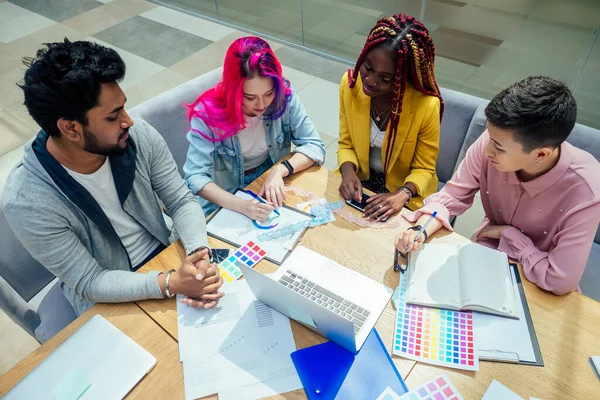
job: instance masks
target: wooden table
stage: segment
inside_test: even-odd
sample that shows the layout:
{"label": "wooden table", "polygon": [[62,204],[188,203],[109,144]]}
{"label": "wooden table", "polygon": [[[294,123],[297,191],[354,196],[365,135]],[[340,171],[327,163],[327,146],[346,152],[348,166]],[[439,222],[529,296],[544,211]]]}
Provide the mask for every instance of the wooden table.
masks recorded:
{"label": "wooden table", "polygon": [[[409,387],[416,387],[442,372],[447,374],[465,399],[481,399],[493,378],[498,380],[526,399],[532,396],[546,400],[557,399],[600,399],[600,385],[587,362],[588,356],[600,354],[600,303],[578,293],[559,297],[541,290],[523,278],[523,283],[544,361],[546,367],[537,367],[491,362],[481,362],[479,372],[464,372],[452,369],[436,367],[393,356],[395,364]],[[393,255],[391,248],[395,234],[404,228],[389,229],[361,228],[338,217],[336,222],[309,229],[299,243],[394,289],[398,283],[398,275],[392,269]],[[312,192],[315,196],[334,201],[341,199],[338,190],[341,178],[323,168],[314,167],[294,177],[287,184]],[[165,301],[151,300],[138,303],[152,318],[176,339],[177,335],[175,300]],[[185,254],[181,244],[175,243],[140,270],[165,270],[178,267]],[[390,353],[396,313],[390,301],[376,326]],[[297,347],[302,348],[325,340],[306,328],[292,321],[292,327]],[[440,243],[463,243],[469,240],[457,234],[442,230],[431,236],[433,241]],[[263,273],[273,272],[278,266],[264,260],[256,267]],[[302,390],[285,394],[275,398],[306,398]],[[216,239],[209,238],[211,246],[217,248],[232,247]],[[291,206],[306,200],[292,195],[285,203]],[[251,190],[258,191],[263,182],[262,177],[249,186]]]}
{"label": "wooden table", "polygon": [[61,344],[95,314],[101,315],[131,338],[155,357],[157,361],[155,366],[128,395],[128,399],[142,399],[165,398],[184,399],[183,380],[183,373],[179,358],[177,342],[172,338],[138,306],[134,303],[122,303],[120,304],[101,304],[95,305],[2,376],[0,380],[0,398],[4,395],[30,372]]}
{"label": "wooden table", "polygon": [[[309,229],[300,240],[299,244],[312,249],[345,266],[363,274],[394,289],[398,283],[398,274],[393,271],[393,251],[392,244],[397,230],[366,228],[361,228],[338,217],[336,222]],[[287,180],[287,184],[309,191],[320,198],[325,197],[330,201],[341,200],[338,189],[340,181],[339,177],[324,168],[313,167],[306,171]],[[177,316],[175,299],[167,300],[149,300],[136,302],[146,312],[174,338],[177,339]],[[153,270],[167,271],[172,268],[178,268],[185,255],[183,246],[177,241],[143,267],[137,272],[147,272]],[[376,326],[381,337],[390,353],[396,314],[394,307],[390,301]],[[292,320],[292,329],[298,349],[324,342],[324,338]],[[396,357],[394,361],[401,375],[406,378],[416,362]],[[276,264],[263,260],[255,268],[264,273],[274,272],[278,268]],[[280,399],[306,399],[304,391],[300,390],[273,397]],[[228,243],[209,237],[209,242],[212,248],[232,248]],[[255,192],[259,192],[266,174],[248,186]],[[296,196],[289,196],[285,203],[291,206],[307,200]],[[208,398],[218,398],[214,396]]]}
{"label": "wooden table", "polygon": [[[599,399],[600,385],[587,362],[588,356],[600,354],[600,304],[578,293],[558,297],[543,291],[524,279],[525,291],[546,367],[538,367],[486,362],[481,362],[479,372],[467,372],[431,366],[394,356],[393,360],[408,386],[414,388],[444,371],[466,400],[480,399],[492,380],[497,379],[527,400],[531,395],[545,400],[560,399]],[[141,301],[136,304],[100,305],[95,306],[16,366],[0,379],[0,397],[20,380],[53,350],[95,313],[100,313],[158,358],[156,367],[130,394],[130,398],[183,398],[183,380],[177,345],[177,320],[175,299]],[[392,245],[395,234],[404,228],[388,229],[361,228],[338,217],[336,222],[309,229],[299,243],[394,289],[399,279],[392,267]],[[314,167],[285,182],[311,192],[318,197],[325,197],[330,201],[340,200],[338,189],[340,178],[327,170]],[[177,269],[185,255],[181,244],[177,241],[139,271]],[[390,302],[376,326],[390,353],[396,312]],[[302,348],[325,341],[322,337],[292,321],[292,328],[297,347]],[[440,230],[430,239],[437,242],[456,243],[468,240],[459,235]],[[305,399],[304,390],[300,390],[272,397],[282,399]],[[265,273],[274,271],[278,266],[264,260],[256,268]],[[217,248],[232,247],[210,237],[211,246]],[[293,205],[306,200],[292,196],[285,203]],[[263,182],[261,177],[249,187],[258,191]]]}
{"label": "wooden table", "polygon": [[600,303],[576,292],[561,297],[542,291],[533,284],[523,278],[523,284],[545,366],[540,367],[491,362],[480,362],[480,371],[471,372],[435,367],[418,362],[405,381],[409,387],[416,387],[443,372],[447,375],[465,399],[481,399],[493,379],[497,380],[525,399],[532,397],[548,400],[581,399],[600,399],[600,383],[587,362],[590,356],[600,354]]}

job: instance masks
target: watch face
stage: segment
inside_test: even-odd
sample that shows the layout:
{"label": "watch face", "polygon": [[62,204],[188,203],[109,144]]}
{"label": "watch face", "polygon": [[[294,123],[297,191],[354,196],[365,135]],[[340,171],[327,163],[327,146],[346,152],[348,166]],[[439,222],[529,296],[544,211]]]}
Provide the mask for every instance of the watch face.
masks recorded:
{"label": "watch face", "polygon": [[230,254],[234,251],[231,249],[212,249],[213,257],[213,262],[217,263],[218,264],[230,256]]}

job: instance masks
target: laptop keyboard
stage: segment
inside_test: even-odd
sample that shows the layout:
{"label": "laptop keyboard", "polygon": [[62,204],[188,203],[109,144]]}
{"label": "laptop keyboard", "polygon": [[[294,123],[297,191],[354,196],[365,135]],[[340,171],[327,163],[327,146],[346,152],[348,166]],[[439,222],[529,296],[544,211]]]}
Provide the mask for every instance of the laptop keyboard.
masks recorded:
{"label": "laptop keyboard", "polygon": [[369,311],[348,300],[347,300],[336,294],[287,269],[283,276],[279,279],[279,283],[297,292],[312,301],[332,311],[354,324],[354,333],[357,334],[368,317],[370,313]]}

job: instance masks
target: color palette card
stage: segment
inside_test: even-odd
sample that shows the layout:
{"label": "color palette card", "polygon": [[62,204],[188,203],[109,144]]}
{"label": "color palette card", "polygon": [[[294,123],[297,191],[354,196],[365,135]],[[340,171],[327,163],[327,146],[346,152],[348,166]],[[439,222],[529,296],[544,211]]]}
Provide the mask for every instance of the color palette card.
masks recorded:
{"label": "color palette card", "polygon": [[242,275],[237,263],[240,262],[252,268],[261,260],[266,256],[266,252],[252,241],[249,241],[247,244],[237,249],[234,253],[219,264],[220,274],[226,282],[231,282],[239,279]]}
{"label": "color palette card", "polygon": [[437,365],[466,370],[479,370],[479,360],[476,354],[472,316],[470,312],[462,312],[410,305],[406,304],[405,297],[407,278],[405,273],[401,273],[400,276],[396,326],[393,348],[393,354],[414,360]]}
{"label": "color palette card", "polygon": [[406,393],[399,397],[399,400],[462,400],[463,398],[458,391],[453,385],[445,374],[437,377],[417,388]]}

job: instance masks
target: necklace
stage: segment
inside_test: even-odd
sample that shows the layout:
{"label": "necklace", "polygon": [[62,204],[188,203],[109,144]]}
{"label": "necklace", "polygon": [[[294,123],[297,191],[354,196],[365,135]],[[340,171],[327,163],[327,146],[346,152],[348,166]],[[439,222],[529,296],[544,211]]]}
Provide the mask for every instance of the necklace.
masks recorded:
{"label": "necklace", "polygon": [[378,111],[373,100],[371,102],[372,111],[376,121],[379,122],[381,121],[381,116],[388,113],[391,109],[391,106],[388,107],[384,112],[380,113]]}

